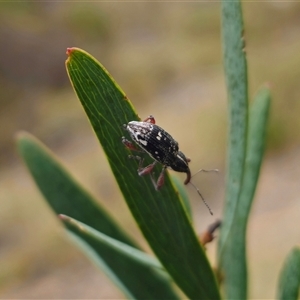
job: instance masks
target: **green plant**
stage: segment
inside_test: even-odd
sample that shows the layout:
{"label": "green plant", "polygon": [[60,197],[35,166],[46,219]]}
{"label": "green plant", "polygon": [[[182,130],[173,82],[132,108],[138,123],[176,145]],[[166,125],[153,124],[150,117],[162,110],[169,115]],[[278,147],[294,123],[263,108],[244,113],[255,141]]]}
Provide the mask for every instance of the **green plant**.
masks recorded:
{"label": "green plant", "polygon": [[[84,51],[76,48],[70,48],[67,52],[69,57],[66,63],[67,70],[74,89],[103,148],[120,189],[137,223],[155,254],[157,259],[143,252],[139,247],[92,197],[64,169],[51,153],[38,140],[26,133],[20,133],[18,140],[19,150],[38,186],[51,207],[60,218],[76,242],[112,279],[129,299],[179,299],[180,297],[174,288],[171,280],[191,299],[220,299],[220,289],[217,284],[215,275],[197,238],[191,223],[186,196],[178,194],[172,180],[166,175],[164,188],[158,193],[154,190],[149,176],[137,178],[135,164],[130,164],[127,159],[128,153],[121,143],[122,129],[120,125],[139,118],[127,97],[101,64]],[[263,154],[266,123],[269,109],[270,97],[269,89],[265,87],[259,91],[248,112],[247,73],[244,43],[241,7],[239,2],[223,1],[222,8],[222,27],[224,51],[224,60],[229,102],[229,132],[227,170],[226,204],[219,242],[218,257],[218,272],[224,291],[225,297],[229,299],[247,299],[247,293],[246,227]],[[299,250],[295,249],[286,265],[283,274],[292,274],[298,279],[292,284],[281,279],[279,294],[281,298],[288,294],[297,297],[295,290],[299,287],[299,268],[294,269],[293,262],[299,261]],[[180,191],[181,186],[174,182]]]}

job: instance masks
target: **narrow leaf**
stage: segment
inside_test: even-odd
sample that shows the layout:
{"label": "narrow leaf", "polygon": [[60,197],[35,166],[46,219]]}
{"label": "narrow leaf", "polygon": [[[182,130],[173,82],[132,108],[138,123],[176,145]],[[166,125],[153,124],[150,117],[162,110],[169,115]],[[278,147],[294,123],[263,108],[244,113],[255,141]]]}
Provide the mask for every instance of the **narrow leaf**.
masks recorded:
{"label": "narrow leaf", "polygon": [[[123,293],[127,299],[138,299],[131,292],[124,283],[108,266],[101,256],[100,257],[98,253],[95,249],[88,241],[88,239],[85,239],[81,238],[79,234],[77,234],[70,230],[66,230],[67,235],[74,245],[80,249],[84,254],[86,256],[92,261],[94,265],[103,271],[106,275],[116,286],[119,290],[123,292]],[[112,255],[114,255],[114,252],[112,252]]]}
{"label": "narrow leaf", "polygon": [[247,149],[247,153],[244,172],[242,187],[238,203],[235,212],[231,228],[224,251],[223,264],[225,277],[225,285],[226,295],[232,299],[247,299],[247,275],[246,252],[246,231],[248,218],[256,187],[264,151],[266,128],[269,111],[270,101],[270,93],[268,88],[262,88],[257,95],[250,110],[249,121]]}
{"label": "narrow leaf", "polygon": [[[137,247],[135,243],[130,239],[112,219],[108,214],[68,173],[54,157],[51,152],[34,137],[26,133],[21,133],[18,137],[18,147],[21,155],[33,177],[37,185],[50,206],[56,214],[66,214],[121,242],[125,243],[133,247]],[[99,257],[106,265],[105,271],[109,270],[110,278],[117,278],[116,285],[127,287],[123,290],[126,295],[129,293],[136,298],[157,299],[161,298],[172,299],[178,299],[167,281],[161,277],[158,273],[139,263],[133,261],[125,256],[112,255],[112,249],[106,245],[101,245],[90,238],[85,236],[80,237],[92,247]]]}
{"label": "narrow leaf", "polygon": [[[138,177],[137,172],[137,163],[128,159],[128,152],[121,143],[121,137],[126,134],[122,128],[122,124],[126,124],[130,121],[139,119],[130,102],[124,93],[111,77],[102,65],[87,53],[79,49],[71,48],[67,52],[69,56],[66,65],[71,82],[109,161],[113,173],[129,207],[142,232],[158,258],[177,284],[190,299],[220,299],[214,275],[203,250],[197,239],[178,194],[175,190],[167,174],[165,180],[165,184],[159,192],[154,189],[149,176]],[[157,169],[156,174],[161,170]]]}
{"label": "narrow leaf", "polygon": [[110,237],[102,233],[83,223],[76,220],[65,215],[60,215],[60,219],[70,228],[71,228],[76,232],[82,236],[86,236],[92,238],[96,241],[101,245],[103,244],[109,247],[113,251],[117,253],[116,255],[124,255],[140,263],[149,267],[162,269],[163,268],[159,261],[153,257],[135,248]]}
{"label": "narrow leaf", "polygon": [[248,134],[247,151],[244,176],[242,189],[235,218],[240,221],[239,225],[242,225],[245,231],[250,210],[255,192],[258,179],[265,146],[266,130],[270,107],[270,91],[266,86],[259,91],[255,97],[250,109]]}
{"label": "narrow leaf", "polygon": [[184,185],[179,179],[178,177],[174,176],[172,176],[172,180],[176,189],[178,190],[179,194],[182,199],[182,202],[186,211],[186,212],[192,222],[192,210],[190,202],[188,196],[187,192]]}
{"label": "narrow leaf", "polygon": [[222,255],[225,250],[224,248],[231,228],[242,184],[246,151],[248,101],[247,72],[247,67],[244,49],[243,24],[240,1],[230,1],[222,0],[222,31],[223,57],[225,68],[225,76],[226,80],[229,105],[229,135],[227,161],[227,168],[226,189],[224,217],[222,223],[218,253],[221,267],[223,263]]}
{"label": "narrow leaf", "polygon": [[280,275],[277,295],[277,299],[284,300],[295,300],[299,299],[300,281],[300,247],[295,247],[288,256],[286,260]]}

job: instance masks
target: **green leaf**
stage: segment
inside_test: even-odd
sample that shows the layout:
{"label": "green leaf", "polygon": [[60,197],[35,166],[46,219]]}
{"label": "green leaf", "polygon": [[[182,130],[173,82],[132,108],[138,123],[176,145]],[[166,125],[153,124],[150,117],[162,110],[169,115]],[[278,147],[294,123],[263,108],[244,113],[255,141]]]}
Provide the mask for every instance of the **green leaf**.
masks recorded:
{"label": "green leaf", "polygon": [[155,191],[149,176],[138,177],[137,172],[137,162],[128,160],[128,152],[121,143],[121,138],[125,133],[121,125],[139,119],[130,102],[124,93],[111,77],[102,65],[87,53],[80,49],[72,48],[67,51],[69,56],[66,65],[69,76],[76,93],[86,112],[92,126],[102,146],[121,191],[133,215],[146,239],[156,255],[177,284],[190,299],[216,299],[220,298],[214,275],[203,250],[197,239],[181,201],[170,180],[166,173],[165,184],[159,192]]}
{"label": "green leaf", "polygon": [[251,110],[248,129],[248,99],[247,66],[245,54],[245,47],[243,33],[243,21],[240,1],[224,1],[222,3],[222,33],[224,53],[225,74],[226,78],[229,102],[229,143],[228,148],[225,208],[218,248],[219,271],[224,279],[224,286],[226,298],[233,299],[247,299],[247,293],[246,235],[246,227],[259,173],[263,153],[266,124],[269,108],[270,97],[268,89],[263,89],[256,98]]}
{"label": "green leaf", "polygon": [[244,166],[246,153],[247,131],[248,98],[247,73],[247,64],[244,50],[243,23],[240,1],[230,1],[222,0],[222,32],[223,56],[229,105],[229,134],[227,160],[226,189],[224,213],[220,234],[218,246],[218,257],[219,271],[224,279],[224,285],[226,298],[237,299],[244,299],[246,288],[235,286],[235,282],[236,278],[230,264],[230,259],[236,259],[232,255],[232,248],[230,234],[231,229],[234,227],[234,219],[242,186],[244,171]]}
{"label": "green leaf", "polygon": [[182,198],[182,202],[186,210],[186,212],[192,222],[192,210],[188,196],[186,189],[183,183],[179,179],[179,178],[175,176],[171,176],[173,182],[175,187],[178,191],[181,198]]}
{"label": "green leaf", "polygon": [[255,97],[250,109],[248,134],[247,141],[247,152],[245,164],[245,168],[242,188],[235,217],[245,232],[251,206],[255,192],[258,179],[265,146],[266,132],[270,106],[270,92],[269,88],[265,87],[259,91]]}
{"label": "green leaf", "polygon": [[[66,214],[119,241],[136,248],[136,245],[120,228],[112,219],[108,214],[68,173],[54,157],[51,152],[36,139],[32,136],[26,133],[21,133],[18,137],[18,146],[20,153],[31,173],[36,183],[49,204],[56,214]],[[178,299],[168,282],[164,279],[158,273],[139,263],[133,261],[124,256],[113,255],[111,248],[106,245],[100,245],[90,238],[83,236],[81,238],[93,249],[93,253],[97,253],[98,260],[103,261],[102,265],[111,278],[115,278],[115,282],[119,287],[123,287],[123,291],[127,296],[130,295],[137,299],[160,299],[164,298],[169,299]]]}
{"label": "green leaf", "polygon": [[247,274],[246,251],[246,231],[248,218],[256,187],[264,151],[266,128],[270,104],[270,93],[268,88],[262,88],[257,95],[250,110],[249,121],[247,149],[247,153],[243,178],[243,181],[238,203],[235,212],[231,230],[228,236],[224,249],[223,263],[224,273],[226,277],[225,284],[226,295],[232,299],[247,299]]}
{"label": "green leaf", "polygon": [[228,236],[231,229],[241,189],[243,179],[246,150],[248,101],[247,72],[247,67],[244,49],[243,24],[240,1],[230,1],[222,0],[222,29],[223,57],[225,69],[225,76],[226,80],[229,105],[229,135],[227,161],[227,171],[226,186],[225,207],[224,216],[222,222],[221,232],[219,240],[219,247],[218,251],[219,261],[222,267],[223,261],[222,255],[224,251],[225,243],[227,243]]}
{"label": "green leaf", "polygon": [[286,260],[280,275],[277,295],[277,299],[284,300],[295,300],[299,299],[300,281],[300,247],[295,247],[288,256]]}
{"label": "green leaf", "polygon": [[[88,237],[86,237],[86,239],[81,238],[79,234],[77,232],[77,234],[70,230],[66,230],[67,235],[74,245],[80,249],[84,254],[86,256],[92,261],[95,266],[102,270],[111,281],[115,284],[117,288],[123,292],[127,299],[137,299],[130,291],[124,283],[108,266],[104,260],[97,252],[93,246],[91,244]],[[116,253],[112,252],[111,254],[112,256]],[[118,258],[120,261],[120,256]],[[66,226],[68,226],[67,223]]]}
{"label": "green leaf", "polygon": [[110,237],[102,233],[83,223],[76,220],[65,215],[60,215],[60,219],[69,227],[67,228],[72,228],[74,232],[81,236],[85,236],[94,239],[99,244],[108,246],[112,251],[116,251],[120,255],[124,255],[140,263],[149,267],[163,269],[163,268],[159,261],[155,258],[135,248]]}

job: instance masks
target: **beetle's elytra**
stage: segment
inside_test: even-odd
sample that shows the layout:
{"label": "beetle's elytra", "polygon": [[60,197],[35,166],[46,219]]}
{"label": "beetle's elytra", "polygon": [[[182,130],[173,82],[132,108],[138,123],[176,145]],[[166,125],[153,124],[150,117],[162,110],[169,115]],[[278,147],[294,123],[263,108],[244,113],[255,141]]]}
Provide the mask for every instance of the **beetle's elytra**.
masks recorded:
{"label": "beetle's elytra", "polygon": [[[189,160],[179,149],[178,143],[174,139],[172,136],[159,126],[155,124],[155,120],[153,116],[149,116],[144,122],[132,121],[127,124],[124,124],[124,128],[128,131],[132,139],[137,145],[154,159],[154,163],[144,168],[141,165],[138,171],[140,175],[150,174],[157,161],[163,165],[163,169],[155,186],[158,190],[163,184],[163,178],[165,169],[168,167],[177,172],[183,172],[187,174],[185,184],[189,183],[191,178],[191,173],[188,164]],[[132,143],[123,137],[122,140],[126,147],[132,150],[137,150]]]}

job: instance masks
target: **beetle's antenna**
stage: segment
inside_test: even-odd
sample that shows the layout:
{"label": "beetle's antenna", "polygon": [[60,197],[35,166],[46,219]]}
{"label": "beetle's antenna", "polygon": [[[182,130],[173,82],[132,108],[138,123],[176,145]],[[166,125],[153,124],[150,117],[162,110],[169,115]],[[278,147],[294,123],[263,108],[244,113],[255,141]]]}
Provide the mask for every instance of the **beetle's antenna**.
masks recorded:
{"label": "beetle's antenna", "polygon": [[[190,181],[188,182],[195,188],[197,192],[200,196],[204,203],[208,209],[211,215],[213,215],[213,213],[211,209],[200,192],[200,190]],[[217,169],[211,169],[207,170],[205,169],[201,169],[196,172],[196,173],[191,176],[191,178],[198,174],[198,173],[203,172],[219,172],[219,170]]]}
{"label": "beetle's antenna", "polygon": [[208,209],[211,215],[213,215],[213,213],[211,209],[205,200],[200,192],[200,190],[190,181],[188,182],[195,188],[197,192],[200,196],[204,203]]}
{"label": "beetle's antenna", "polygon": [[217,172],[218,174],[219,170],[220,169],[211,169],[207,170],[205,169],[201,169],[199,170],[194,174],[190,177],[193,177],[199,173],[202,172]]}

